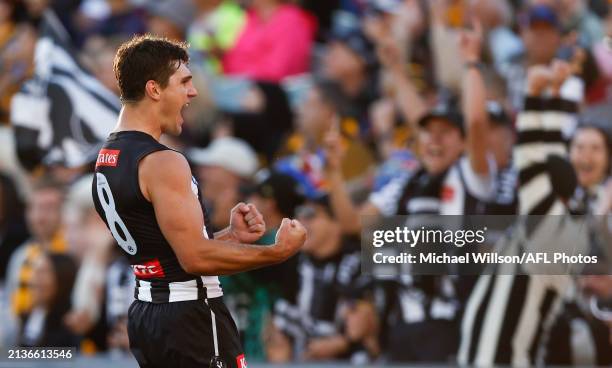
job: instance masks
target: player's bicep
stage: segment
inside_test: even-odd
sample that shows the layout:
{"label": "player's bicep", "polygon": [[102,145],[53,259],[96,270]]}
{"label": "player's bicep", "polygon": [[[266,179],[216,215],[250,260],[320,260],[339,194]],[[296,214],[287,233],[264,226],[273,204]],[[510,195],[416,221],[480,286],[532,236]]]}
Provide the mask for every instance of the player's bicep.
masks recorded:
{"label": "player's bicep", "polygon": [[149,196],[154,208],[157,221],[164,236],[175,252],[181,264],[193,258],[193,253],[197,248],[193,245],[201,240],[204,223],[201,209],[198,199],[191,189],[191,172],[185,159],[176,152],[164,151],[157,159],[144,162],[141,168]]}

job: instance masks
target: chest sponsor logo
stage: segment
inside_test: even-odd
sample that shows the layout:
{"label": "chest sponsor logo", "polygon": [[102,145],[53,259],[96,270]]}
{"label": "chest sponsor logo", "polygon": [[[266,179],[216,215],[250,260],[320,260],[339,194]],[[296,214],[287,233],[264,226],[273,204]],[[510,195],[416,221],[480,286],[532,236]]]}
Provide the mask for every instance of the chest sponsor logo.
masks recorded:
{"label": "chest sponsor logo", "polygon": [[164,271],[158,259],[154,259],[154,260],[146,262],[139,264],[132,265],[132,268],[136,277],[143,279],[154,278],[161,278],[165,277]]}
{"label": "chest sponsor logo", "polygon": [[112,167],[116,167],[118,163],[119,153],[120,155],[120,150],[101,149],[99,153],[97,159],[95,167],[105,166]]}
{"label": "chest sponsor logo", "polygon": [[238,368],[247,368],[247,362],[245,357],[244,354],[242,354],[236,357],[236,363]]}

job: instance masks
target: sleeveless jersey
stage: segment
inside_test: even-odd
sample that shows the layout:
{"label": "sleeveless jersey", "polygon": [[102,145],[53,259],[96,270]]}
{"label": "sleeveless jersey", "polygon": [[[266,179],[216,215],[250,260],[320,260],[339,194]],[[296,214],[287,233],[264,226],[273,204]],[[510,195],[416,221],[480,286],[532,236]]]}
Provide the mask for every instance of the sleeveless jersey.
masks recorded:
{"label": "sleeveless jersey", "polygon": [[[156,303],[162,303],[220,297],[222,293],[219,281],[217,276],[198,276],[187,273],[182,268],[172,248],[163,235],[156,218],[152,203],[145,198],[140,189],[138,177],[138,167],[140,160],[151,153],[169,149],[147,134],[139,131],[123,131],[111,133],[98,155],[92,189],[93,198],[96,210],[111,232],[113,236],[128,258],[136,278],[135,299]],[[204,216],[204,235],[208,238],[212,238],[206,211],[201,201],[198,183],[192,175],[191,186],[200,203]]]}

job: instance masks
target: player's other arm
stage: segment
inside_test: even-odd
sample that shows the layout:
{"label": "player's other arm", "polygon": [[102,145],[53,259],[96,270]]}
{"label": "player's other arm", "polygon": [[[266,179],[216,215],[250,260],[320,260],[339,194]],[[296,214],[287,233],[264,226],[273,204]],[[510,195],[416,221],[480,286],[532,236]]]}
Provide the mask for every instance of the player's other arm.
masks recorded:
{"label": "player's other arm", "polygon": [[203,234],[204,220],[199,201],[191,189],[191,172],[187,162],[182,155],[173,151],[159,151],[149,155],[142,160],[139,166],[139,183],[144,196],[151,201],[155,211],[156,218],[163,234],[173,249],[181,265],[186,272],[199,275],[218,275],[231,274],[281,262],[297,252],[305,240],[306,232],[303,226],[296,220],[284,219],[277,233],[276,242],[273,246],[258,246],[207,239]]}
{"label": "player's other arm", "polygon": [[483,142],[486,142],[489,134],[489,127],[488,114],[486,108],[486,88],[483,76],[479,68],[473,66],[480,62],[481,49],[483,41],[483,33],[482,28],[479,22],[475,21],[472,30],[465,30],[460,33],[459,46],[464,62],[473,65],[468,67],[464,74],[462,83],[463,103],[463,111],[467,124],[467,150],[469,161],[474,172],[481,175],[486,175],[490,174],[487,159],[487,145]]}

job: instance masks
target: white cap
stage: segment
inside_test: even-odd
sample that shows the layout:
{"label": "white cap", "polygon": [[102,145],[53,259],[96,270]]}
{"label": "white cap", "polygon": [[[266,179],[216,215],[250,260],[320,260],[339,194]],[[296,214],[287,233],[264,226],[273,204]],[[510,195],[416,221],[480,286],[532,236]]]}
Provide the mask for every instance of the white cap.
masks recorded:
{"label": "white cap", "polygon": [[191,149],[188,153],[189,158],[197,165],[212,166],[218,166],[223,168],[242,177],[250,177],[258,170],[258,161],[257,156],[253,149],[244,141],[240,139],[228,136],[215,139],[206,149]]}

